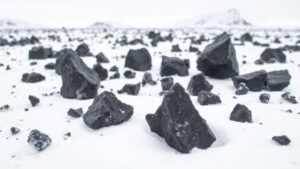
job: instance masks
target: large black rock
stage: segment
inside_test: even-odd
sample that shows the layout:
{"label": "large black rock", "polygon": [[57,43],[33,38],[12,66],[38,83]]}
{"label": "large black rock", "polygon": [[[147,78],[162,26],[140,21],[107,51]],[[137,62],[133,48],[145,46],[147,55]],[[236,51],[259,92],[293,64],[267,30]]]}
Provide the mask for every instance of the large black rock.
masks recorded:
{"label": "large black rock", "polygon": [[94,97],[97,95],[97,91],[100,83],[100,80],[97,73],[88,67],[82,60],[75,52],[67,52],[66,55],[65,55],[60,58],[61,60],[60,64],[59,64],[62,75],[61,74],[62,80],[61,95],[65,98],[69,98],[71,99],[76,98],[81,100],[82,99],[89,99]]}
{"label": "large black rock", "polygon": [[31,73],[26,73],[22,75],[22,82],[29,83],[36,83],[42,81],[46,79],[45,76],[41,75],[43,74],[33,72]]}
{"label": "large black rock", "polygon": [[162,60],[161,64],[160,73],[161,76],[169,76],[173,75],[186,76],[190,73],[188,73],[188,68],[183,60],[182,60],[177,57],[172,57],[162,56]]}
{"label": "large black rock", "polygon": [[252,91],[260,91],[264,89],[266,81],[267,73],[265,70],[259,70],[261,71],[257,71],[242,75],[239,75],[232,78],[235,88],[236,87],[237,89],[240,83],[245,83],[251,92]]}
{"label": "large black rock", "polygon": [[150,54],[147,49],[143,48],[136,50],[129,50],[129,51],[126,57],[125,63],[125,67],[127,67],[137,71],[146,71],[151,70],[152,64],[152,60]]}
{"label": "large black rock", "polygon": [[230,36],[227,33],[223,33],[215,38],[215,39],[212,43],[208,45],[200,55],[197,60],[197,66],[198,70],[202,71],[204,74],[213,78],[223,79],[235,76],[239,74],[239,68],[238,63],[236,57],[236,53],[233,45],[231,42]]}
{"label": "large black rock", "polygon": [[286,61],[286,57],[284,53],[279,49],[272,49],[268,48],[264,50],[260,57],[263,61],[264,61],[268,63],[273,63],[275,61],[282,63],[285,63]]}
{"label": "large black rock", "polygon": [[42,151],[43,150],[49,146],[51,144],[52,140],[49,136],[41,132],[36,129],[35,129],[31,131],[28,137],[27,143],[28,141],[28,143],[33,145],[38,151]]}
{"label": "large black rock", "polygon": [[190,94],[194,96],[198,96],[199,92],[203,90],[206,91],[211,91],[213,87],[205,78],[205,76],[201,73],[198,74],[193,76],[190,81],[188,85],[187,89]]}
{"label": "large black rock", "polygon": [[147,114],[146,117],[147,122],[150,127],[151,131],[156,133],[160,136],[164,138],[168,145],[174,148],[178,151],[182,153],[189,153],[192,148],[196,147],[205,149],[209,147],[216,139],[216,138],[204,119],[200,116],[198,111],[195,108],[190,99],[189,95],[185,92],[183,87],[176,83],[165,96],[161,105],[158,109],[155,114]]}
{"label": "large black rock", "polygon": [[241,104],[237,104],[234,108],[233,111],[232,111],[230,116],[230,120],[238,122],[247,122],[252,123],[252,116],[251,112],[246,106]]}
{"label": "large black rock", "polygon": [[78,46],[76,49],[76,53],[77,51],[78,56],[92,56],[92,52],[91,54],[89,47],[86,43],[83,43],[79,45]]}
{"label": "large black rock", "polygon": [[277,71],[272,71],[267,73],[266,84],[266,88],[271,91],[280,91],[286,87],[290,84],[291,76],[288,71],[289,70],[281,70]]}
{"label": "large black rock", "polygon": [[52,49],[53,48],[45,48],[41,46],[39,47],[33,47],[29,52],[29,59],[44,59],[51,58],[53,54]]}
{"label": "large black rock", "polygon": [[93,104],[89,107],[87,112],[83,116],[84,123],[89,127],[93,129],[100,129],[100,128],[119,124],[124,122],[130,119],[133,114],[133,107],[122,102],[118,100],[114,94],[110,92],[105,91],[99,95],[95,97]]}

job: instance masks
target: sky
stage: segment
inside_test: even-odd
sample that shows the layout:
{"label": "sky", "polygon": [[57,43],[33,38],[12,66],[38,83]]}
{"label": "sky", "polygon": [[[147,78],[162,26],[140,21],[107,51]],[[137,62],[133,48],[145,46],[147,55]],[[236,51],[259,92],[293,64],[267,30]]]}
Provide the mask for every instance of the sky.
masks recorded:
{"label": "sky", "polygon": [[145,27],[154,27],[167,26],[174,22],[203,16],[204,15],[233,8],[238,9],[242,16],[251,23],[258,26],[277,27],[300,27],[300,0],[0,0],[0,19],[14,19],[56,27],[83,27],[88,26],[97,21],[104,21],[117,22],[132,26]]}

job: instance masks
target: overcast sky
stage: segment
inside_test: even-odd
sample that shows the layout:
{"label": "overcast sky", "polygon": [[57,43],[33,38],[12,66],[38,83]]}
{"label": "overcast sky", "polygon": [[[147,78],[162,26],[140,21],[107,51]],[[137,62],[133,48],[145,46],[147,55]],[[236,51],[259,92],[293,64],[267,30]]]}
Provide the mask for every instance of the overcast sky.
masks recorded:
{"label": "overcast sky", "polygon": [[35,23],[39,23],[50,26],[66,26],[71,27],[86,26],[90,25],[96,21],[108,21],[121,22],[135,26],[164,26],[177,20],[188,19],[203,15],[225,10],[231,8],[235,8],[239,10],[242,16],[255,25],[264,26],[278,26],[287,27],[300,26],[300,0],[0,0],[0,18],[17,19]]}

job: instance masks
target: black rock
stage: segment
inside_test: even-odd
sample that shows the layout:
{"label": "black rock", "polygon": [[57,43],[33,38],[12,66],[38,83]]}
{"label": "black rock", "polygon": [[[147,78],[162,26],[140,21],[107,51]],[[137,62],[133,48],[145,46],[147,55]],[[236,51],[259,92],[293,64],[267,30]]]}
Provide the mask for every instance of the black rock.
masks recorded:
{"label": "black rock", "polygon": [[62,80],[61,95],[65,98],[73,99],[76,98],[81,100],[88,99],[95,97],[97,95],[97,91],[100,83],[100,80],[97,73],[88,67],[76,53],[69,51],[71,52],[67,52],[59,59],[61,60],[59,65],[62,75]]}
{"label": "black rock", "polygon": [[230,120],[240,122],[247,122],[252,123],[252,116],[251,112],[245,105],[237,104],[234,108],[232,112],[231,111]]}
{"label": "black rock", "polygon": [[238,88],[240,83],[245,83],[247,87],[248,87],[250,91],[260,91],[264,89],[265,87],[266,79],[267,75],[266,71],[262,70],[258,71],[257,71],[242,75],[239,75],[232,78],[233,82],[235,87]]}
{"label": "black rock", "polygon": [[119,68],[115,65],[113,66],[109,69],[109,71],[114,72],[118,72],[119,70]]}
{"label": "black rock", "polygon": [[198,74],[193,76],[190,81],[188,85],[187,89],[190,94],[194,96],[198,96],[199,92],[203,90],[206,91],[211,91],[213,87],[205,78],[205,76],[201,73]]}
{"label": "black rock", "polygon": [[70,108],[67,113],[69,116],[76,118],[78,118],[82,116],[83,112],[82,108],[76,109]]}
{"label": "black rock", "polygon": [[120,77],[120,73],[119,72],[115,72],[114,74],[109,77],[109,79],[119,79]]}
{"label": "black rock", "polygon": [[89,46],[85,43],[80,44],[77,48],[76,51],[79,57],[80,56],[92,56],[92,54],[90,52]]}
{"label": "black rock", "polygon": [[53,48],[45,48],[41,46],[39,47],[33,47],[29,52],[29,59],[44,59],[51,58],[53,54],[52,49]]}
{"label": "black rock", "polygon": [[102,66],[100,63],[98,63],[93,66],[93,70],[97,73],[99,78],[101,81],[107,79],[108,77],[108,70],[103,67]]}
{"label": "black rock", "polygon": [[168,145],[174,148],[178,151],[182,153],[189,153],[191,149],[195,147],[204,149],[209,147],[216,139],[216,138],[204,119],[200,116],[198,111],[195,108],[190,99],[189,95],[185,92],[183,87],[177,83],[173,85],[173,86],[168,93],[165,94],[163,101],[161,105],[157,110],[155,114],[147,114],[146,119],[151,131],[156,133],[160,136],[164,138]]}
{"label": "black rock", "polygon": [[259,65],[263,65],[264,64],[263,60],[259,59],[255,60],[254,64]]}
{"label": "black rock", "polygon": [[16,134],[20,133],[20,129],[16,127],[11,127],[10,130],[12,135],[16,135]]}
{"label": "black rock", "polygon": [[260,94],[259,98],[262,104],[263,103],[268,104],[270,99],[270,94],[266,93],[261,93],[263,94]]}
{"label": "black rock", "polygon": [[239,68],[238,63],[236,57],[236,53],[234,47],[228,34],[227,33],[223,33],[215,38],[214,42],[205,47],[204,51],[201,53],[197,60],[197,66],[198,70],[202,71],[204,74],[213,78],[223,79],[235,76],[239,74]]}
{"label": "black rock", "polygon": [[4,105],[0,107],[0,111],[4,111],[9,109],[11,107],[7,104],[5,105]]}
{"label": "black rock", "polygon": [[124,85],[122,89],[118,91],[119,94],[126,93],[129,95],[138,95],[138,92],[139,94],[141,84],[139,83],[135,84],[128,84]]}
{"label": "black rock", "polygon": [[160,80],[162,89],[163,91],[167,91],[170,90],[170,89],[174,83],[174,81],[173,77],[167,77],[165,78],[164,78]]}
{"label": "black rock", "polygon": [[280,71],[276,71],[268,72],[267,75],[266,84],[266,88],[271,91],[280,91],[287,87],[290,83],[291,76],[288,71],[289,70],[278,70]]}
{"label": "black rock", "polygon": [[135,78],[136,74],[136,73],[130,70],[126,70],[123,74],[125,78],[130,79],[131,79]]}
{"label": "black rock", "polygon": [[177,57],[172,57],[162,56],[162,60],[161,64],[160,73],[161,76],[167,76],[176,75],[176,74],[180,76],[186,76],[190,73],[188,73],[188,68],[183,60],[182,60]]}
{"label": "black rock", "polygon": [[152,64],[152,60],[150,54],[147,49],[143,48],[136,50],[129,50],[129,51],[126,57],[125,62],[125,67],[127,67],[137,71],[146,71],[151,70]]}
{"label": "black rock", "polygon": [[282,94],[281,97],[288,102],[293,104],[297,104],[298,103],[295,96],[293,96],[290,92],[286,92]]}
{"label": "black rock", "polygon": [[31,104],[33,107],[37,105],[39,102],[40,104],[40,99],[39,98],[35,96],[29,95],[28,99],[29,99]]}
{"label": "black rock", "polygon": [[280,62],[281,63],[285,63],[286,61],[286,57],[284,53],[279,49],[272,49],[268,48],[261,54],[260,58],[265,62],[268,63],[274,63],[274,61]]}
{"label": "black rock", "polygon": [[221,100],[219,96],[212,93],[208,91],[201,90],[198,95],[198,99],[197,100],[200,104],[201,105],[208,105],[217,104],[221,103]]}
{"label": "black rock", "polygon": [[98,63],[109,63],[110,62],[108,58],[101,52],[100,53],[96,55],[96,59]]}
{"label": "black rock", "polygon": [[37,65],[38,63],[34,61],[35,62],[30,62],[30,66]]}
{"label": "black rock", "polygon": [[272,139],[273,140],[279,144],[280,145],[286,145],[290,144],[291,140],[285,135],[281,135],[283,136],[273,136]]}
{"label": "black rock", "polygon": [[43,150],[49,146],[51,144],[52,140],[49,136],[35,129],[31,131],[28,137],[27,143],[28,141],[28,143],[33,145],[38,151],[42,151]]}
{"label": "black rock", "polygon": [[178,44],[177,45],[173,45],[171,51],[172,52],[181,52],[181,50]]}
{"label": "black rock", "polygon": [[54,63],[49,63],[44,66],[46,70],[47,69],[55,69],[55,65],[57,64]]}
{"label": "black rock", "polygon": [[154,81],[151,73],[147,72],[145,72],[143,76],[142,83],[143,87],[144,86],[147,84],[152,85],[156,85],[157,84],[156,81]]}
{"label": "black rock", "polygon": [[252,37],[249,33],[246,33],[242,35],[240,39],[241,39],[242,42],[247,42],[245,41],[252,42],[253,38]]}
{"label": "black rock", "polygon": [[43,74],[33,72],[31,73],[27,73],[23,74],[22,78],[22,82],[27,83],[36,83],[42,81],[46,79],[45,76],[41,75]]}
{"label": "black rock", "polygon": [[118,100],[114,94],[110,92],[105,91],[99,95],[95,97],[93,104],[89,107],[87,112],[83,116],[84,123],[89,127],[93,129],[98,129],[104,127],[121,124],[122,123],[130,119],[133,114],[133,107],[122,102]]}
{"label": "black rock", "polygon": [[190,46],[189,48],[189,52],[199,52],[199,49],[196,47]]}
{"label": "black rock", "polygon": [[245,83],[241,82],[241,84],[240,82],[235,93],[237,95],[244,95],[248,93],[249,89]]}

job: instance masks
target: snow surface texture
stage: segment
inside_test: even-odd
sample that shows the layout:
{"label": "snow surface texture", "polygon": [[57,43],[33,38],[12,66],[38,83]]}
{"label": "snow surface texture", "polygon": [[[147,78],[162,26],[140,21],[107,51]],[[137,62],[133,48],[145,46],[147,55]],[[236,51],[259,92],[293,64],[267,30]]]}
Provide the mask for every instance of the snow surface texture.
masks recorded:
{"label": "snow surface texture", "polygon": [[[34,169],[34,168],[52,169],[52,168],[94,169],[140,169],[141,168],[216,169],[216,168],[224,168],[224,169],[281,169],[283,168],[293,169],[300,168],[300,112],[299,104],[290,104],[282,100],[280,95],[284,92],[288,91],[297,96],[298,101],[300,96],[299,84],[300,84],[300,53],[294,52],[294,53],[284,52],[287,55],[287,63],[283,64],[282,63],[255,65],[254,61],[259,58],[265,47],[254,46],[251,43],[245,43],[245,46],[235,45],[237,57],[240,67],[240,74],[265,69],[266,71],[288,69],[292,77],[291,84],[281,92],[268,92],[263,90],[262,92],[251,92],[236,99],[233,98],[236,90],[231,79],[218,80],[206,77],[207,80],[214,85],[212,92],[218,94],[223,102],[217,105],[202,106],[197,102],[197,96],[191,96],[191,100],[202,117],[205,119],[216,136],[217,139],[211,147],[205,150],[193,148],[190,154],[182,154],[168,146],[164,140],[154,133],[151,133],[144,116],[149,113],[154,113],[162,102],[162,97],[159,94],[161,87],[158,80],[158,85],[142,87],[138,96],[116,93],[126,82],[134,84],[142,80],[143,72],[138,72],[135,79],[125,79],[122,74],[127,68],[124,68],[124,58],[118,57],[122,55],[126,55],[129,49],[137,49],[146,46],[113,46],[111,43],[125,34],[128,36],[129,40],[142,35],[144,30],[118,30],[113,32],[73,30],[69,31],[68,36],[79,39],[70,42],[64,31],[56,30],[52,32],[36,31],[36,32],[19,32],[19,34],[13,34],[17,39],[20,36],[39,36],[44,47],[52,47],[56,52],[64,46],[75,49],[82,42],[77,41],[83,39],[85,43],[89,44],[91,51],[94,55],[102,51],[112,63],[102,64],[107,69],[116,64],[120,69],[121,79],[105,80],[100,83],[104,86],[104,89],[99,88],[99,94],[105,90],[113,89],[114,94],[123,102],[134,107],[134,113],[130,120],[117,126],[108,127],[96,131],[88,128],[84,123],[82,118],[76,119],[67,115],[69,109],[82,107],[85,113],[94,100],[69,100],[56,93],[52,96],[43,96],[44,93],[58,92],[61,86],[61,77],[57,75],[54,70],[45,70],[44,65],[50,62],[55,62],[55,59],[39,60],[37,65],[30,66],[31,60],[28,60],[28,52],[33,46],[0,47],[0,62],[4,64],[4,67],[0,67],[0,105],[9,104],[11,108],[9,110],[0,112],[0,169],[20,168],[20,169]],[[186,88],[191,77],[200,72],[196,68],[196,54],[187,52],[191,41],[183,39],[188,36],[195,36],[198,37],[203,34],[209,39],[222,32],[217,30],[176,30],[173,33],[175,38],[172,43],[169,42],[159,43],[157,48],[147,47],[152,57],[152,69],[151,72],[155,80],[161,79],[159,73],[162,55],[177,56],[183,59],[190,59],[191,67],[189,71],[189,76],[185,77],[174,76],[174,81]],[[251,32],[255,34],[254,40],[271,43],[271,47],[277,47],[285,44],[295,44],[295,41],[299,40],[299,32],[267,31],[266,30]],[[53,138],[50,146],[42,152],[38,152],[27,143],[27,138],[32,129],[37,129]],[[252,111],[253,123],[238,123],[229,120],[229,116],[237,102],[246,105]],[[21,83],[22,73],[36,71],[46,76],[46,80],[35,84]],[[287,146],[280,146],[271,140],[274,135],[287,135],[291,139],[291,144]],[[259,101],[259,95],[264,92],[272,94],[269,104],[263,104]],[[28,99],[28,95],[33,95],[40,98],[40,103],[36,107],[32,107]],[[96,63],[96,57],[83,57],[84,62],[91,68]],[[61,43],[48,40],[47,36],[56,33],[61,36]],[[172,44],[179,44],[184,52],[170,53]],[[21,129],[21,133],[11,136],[10,127],[14,126]],[[240,37],[245,32],[240,30],[231,30],[234,37]],[[212,41],[204,42],[201,45],[195,45],[202,51],[206,45]],[[279,37],[283,44],[271,43],[275,37]],[[1,36],[8,38],[11,33],[1,32]],[[104,38],[109,32],[115,36],[106,39]],[[63,135],[68,132],[71,132],[71,138]],[[8,71],[5,70],[6,65],[10,65],[11,70]],[[169,34],[165,30],[161,30],[163,35]],[[147,44],[150,41],[145,37],[144,40]],[[287,113],[286,110],[291,109],[293,113]],[[247,64],[242,64],[243,60],[247,61]],[[290,35],[290,38],[285,38],[286,35]],[[25,108],[29,108],[29,111],[24,111]],[[265,38],[266,35],[271,37],[268,39]],[[239,42],[233,41],[234,44]]]}

